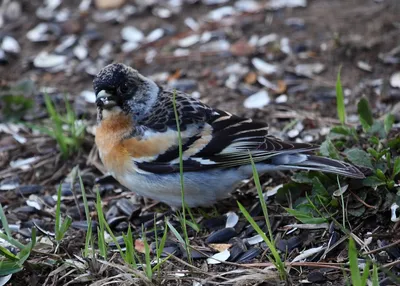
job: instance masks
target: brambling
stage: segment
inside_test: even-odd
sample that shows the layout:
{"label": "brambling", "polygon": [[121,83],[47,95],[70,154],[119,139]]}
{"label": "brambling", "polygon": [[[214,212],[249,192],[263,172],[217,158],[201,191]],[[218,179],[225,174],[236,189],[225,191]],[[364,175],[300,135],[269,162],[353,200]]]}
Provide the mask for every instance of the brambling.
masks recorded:
{"label": "brambling", "polygon": [[120,63],[109,65],[102,69],[93,81],[98,113],[98,123],[95,140],[102,161],[107,170],[125,187],[145,197],[164,202],[171,206],[181,206],[181,198],[179,163],[179,139],[173,105],[174,91],[182,142],[185,201],[189,207],[212,205],[217,201],[228,197],[236,184],[252,175],[250,153],[256,165],[258,172],[263,173],[271,171],[296,169],[321,171],[360,179],[365,177],[357,167],[344,162],[309,154],[309,152],[318,149],[318,146],[306,143],[285,142],[268,134],[268,124],[237,116],[221,110],[212,108],[182,92],[164,89],[132,68]]}

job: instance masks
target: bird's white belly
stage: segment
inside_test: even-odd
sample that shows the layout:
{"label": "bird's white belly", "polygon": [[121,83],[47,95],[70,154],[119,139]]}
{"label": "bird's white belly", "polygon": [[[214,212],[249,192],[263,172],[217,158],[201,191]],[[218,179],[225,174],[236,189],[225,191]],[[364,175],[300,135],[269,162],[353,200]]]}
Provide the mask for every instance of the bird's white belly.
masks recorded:
{"label": "bird's white belly", "polygon": [[[184,183],[185,201],[187,205],[191,207],[200,206],[209,206],[213,204],[218,200],[228,197],[233,189],[233,186],[248,176],[238,169],[230,170],[213,170],[201,172],[188,172],[184,173]],[[133,171],[115,177],[119,182],[132,191],[142,196],[151,198],[155,200],[164,202],[172,206],[181,206],[181,194],[180,177],[179,173],[165,174],[143,174]]]}

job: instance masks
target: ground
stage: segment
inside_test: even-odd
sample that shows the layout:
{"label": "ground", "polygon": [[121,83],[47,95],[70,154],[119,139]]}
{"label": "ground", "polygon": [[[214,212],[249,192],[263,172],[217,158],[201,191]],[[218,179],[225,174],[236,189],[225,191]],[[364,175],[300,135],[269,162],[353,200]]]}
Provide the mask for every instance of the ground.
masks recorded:
{"label": "ground", "polygon": [[[128,1],[113,10],[101,10],[97,0],[87,10],[79,8],[81,1],[66,1],[48,10],[50,16],[45,20],[38,16],[38,8],[46,5],[40,1],[5,1],[0,8],[4,21],[0,34],[0,44],[9,35],[19,42],[21,51],[0,56],[0,200],[14,236],[22,241],[30,237],[32,227],[39,225],[42,230],[54,232],[56,188],[62,183],[62,215],[72,216],[73,224],[56,254],[49,240],[33,253],[21,272],[14,274],[9,282],[13,285],[62,285],[89,271],[84,267],[60,269],[66,259],[76,260],[84,246],[87,226],[81,195],[74,194],[80,187],[70,187],[75,169],[78,165],[87,192],[91,214],[96,221],[98,214],[95,208],[95,187],[99,186],[107,221],[118,236],[126,231],[129,221],[137,238],[142,236],[142,221],[150,241],[154,242],[153,218],[155,213],[163,213],[180,231],[178,221],[167,206],[137,197],[106,177],[106,172],[97,155],[93,137],[96,115],[92,85],[93,75],[110,62],[125,62],[160,84],[186,91],[209,105],[237,114],[269,122],[271,133],[287,140],[323,142],[331,126],[340,125],[337,113],[335,85],[339,69],[344,90],[348,124],[361,130],[356,108],[360,98],[365,97],[372,108],[374,118],[383,118],[391,112],[398,123],[399,80],[393,80],[400,67],[400,2],[396,0],[309,0],[305,7],[284,7],[273,10],[269,5],[280,1],[214,1],[222,4],[206,5],[207,1],[168,1]],[[292,267],[286,282],[296,285],[306,279],[327,285],[344,285],[343,263],[347,261],[347,238],[333,222],[325,228],[308,231],[300,228],[291,232],[287,225],[297,221],[281,208],[289,203],[273,196],[267,201],[274,235],[281,244],[280,250],[290,248],[286,261],[291,261],[300,251],[328,245],[329,253],[323,258],[320,252]],[[155,274],[152,282],[164,285],[210,285],[223,282],[232,285],[254,285],[263,281],[276,285],[277,275],[265,255],[267,248],[264,242],[246,245],[248,257],[214,265],[208,264],[204,258],[193,260],[194,269],[188,266],[185,251],[170,232],[168,241],[176,256],[163,264],[161,273]],[[215,240],[218,244],[229,243],[232,247],[242,245],[231,236],[243,239],[256,235],[238,209],[236,198],[248,208],[263,230],[267,232],[253,182],[249,180],[234,193],[234,197],[210,209],[197,209],[192,211],[201,228],[198,233],[190,229],[191,245],[209,255],[216,253],[206,240],[212,231],[221,230],[226,237]],[[367,243],[360,250],[360,241],[373,237],[370,252],[389,243],[398,242],[398,225],[390,221],[390,204],[383,199],[378,209],[376,201],[382,199],[358,183],[343,179],[343,184],[349,184],[352,195],[346,197],[350,211],[364,209],[360,217],[354,216],[349,222],[349,228],[359,240],[359,251],[369,252]],[[44,133],[40,126],[51,126],[43,94],[48,94],[60,111],[65,107],[65,95],[79,121],[86,126],[86,132],[77,149],[62,157],[57,141]],[[135,27],[146,35],[161,28],[164,36],[154,41],[140,39],[137,49],[125,51],[121,30],[129,26]],[[82,285],[106,282],[105,278],[128,272],[120,268],[103,264],[104,272],[99,265],[90,267],[90,282],[76,279]],[[292,172],[260,176],[264,192],[282,184],[289,184]],[[49,40],[34,43],[26,35],[40,23],[46,23],[51,31]],[[398,259],[398,247],[391,247],[392,251],[375,257],[383,265]],[[225,226],[225,213],[237,213],[241,219],[234,226],[234,236]],[[236,14],[213,20],[210,13],[223,6]],[[43,51],[60,56],[61,64],[52,64],[53,58],[45,55],[44,68],[36,56]],[[76,36],[73,46],[54,52],[57,46],[71,36]],[[114,278],[125,283],[147,283],[145,279],[121,277]],[[21,102],[9,101],[10,95],[23,96],[26,107],[21,110]],[[272,65],[273,71],[265,71],[265,64],[257,68],[255,58]],[[365,151],[370,144],[366,140],[354,143]],[[79,58],[74,48],[78,46],[89,53]],[[251,100],[251,94],[262,92],[262,100]],[[390,285],[387,275],[380,275],[382,285]],[[105,43],[110,43],[110,52],[100,53]],[[310,186],[305,186],[297,192],[302,198]],[[339,242],[335,249],[329,242],[334,236]],[[333,192],[339,187],[334,182],[326,189]],[[124,265],[119,257],[113,257],[112,263]],[[239,9],[241,2],[247,10],[254,5],[253,11]],[[191,271],[181,276],[176,274],[181,270]],[[237,270],[223,278],[221,273]],[[171,13],[169,18],[161,18],[162,13]],[[389,190],[386,197],[395,196],[395,192]],[[131,31],[129,37],[144,37],[136,34]],[[399,268],[390,268],[394,276]],[[395,128],[389,138],[397,136]],[[194,24],[188,24],[188,18],[194,19]],[[163,216],[157,225],[163,227]],[[102,21],[107,15],[111,15],[108,21]],[[398,153],[393,149],[393,159]],[[329,180],[320,179],[326,185]]]}

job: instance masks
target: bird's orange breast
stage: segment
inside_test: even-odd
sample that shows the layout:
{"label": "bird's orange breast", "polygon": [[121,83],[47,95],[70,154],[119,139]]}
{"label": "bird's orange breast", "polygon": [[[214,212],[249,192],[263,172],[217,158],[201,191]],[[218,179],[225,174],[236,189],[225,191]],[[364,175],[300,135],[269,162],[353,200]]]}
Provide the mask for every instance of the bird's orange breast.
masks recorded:
{"label": "bird's orange breast", "polygon": [[146,139],[142,139],[130,137],[134,130],[135,126],[133,120],[127,115],[121,113],[119,114],[111,115],[101,121],[99,125],[96,129],[96,136],[95,141],[99,151],[101,159],[107,170],[115,174],[116,176],[124,174],[126,171],[134,169],[134,160],[139,161],[158,156],[166,151],[171,147],[177,144],[177,134],[168,132],[155,134]]}

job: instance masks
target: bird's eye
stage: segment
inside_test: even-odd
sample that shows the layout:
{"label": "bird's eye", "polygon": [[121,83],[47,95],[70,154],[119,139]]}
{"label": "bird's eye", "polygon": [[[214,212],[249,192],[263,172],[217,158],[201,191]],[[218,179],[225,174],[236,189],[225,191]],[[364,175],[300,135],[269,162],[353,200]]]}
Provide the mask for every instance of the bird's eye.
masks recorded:
{"label": "bird's eye", "polygon": [[127,92],[128,92],[129,88],[125,85],[123,85],[119,87],[118,90],[119,92],[123,94]]}

